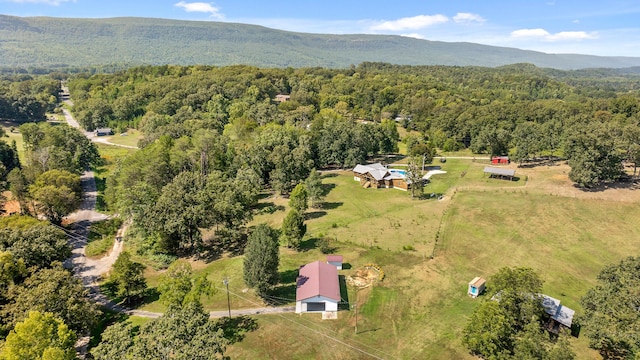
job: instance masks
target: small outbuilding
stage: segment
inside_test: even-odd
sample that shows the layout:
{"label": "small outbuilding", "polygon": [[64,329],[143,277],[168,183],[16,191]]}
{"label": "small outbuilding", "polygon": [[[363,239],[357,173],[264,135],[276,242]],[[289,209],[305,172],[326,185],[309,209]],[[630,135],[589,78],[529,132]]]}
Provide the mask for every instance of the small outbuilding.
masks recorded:
{"label": "small outbuilding", "polygon": [[290,95],[284,94],[277,94],[275,98],[275,101],[280,102],[285,102],[290,101]]}
{"label": "small outbuilding", "polygon": [[326,259],[328,264],[334,265],[337,269],[338,270],[342,270],[343,258],[343,256],[341,255],[327,255]]}
{"label": "small outbuilding", "polygon": [[96,128],[94,132],[95,136],[108,136],[113,134],[112,129],[110,128]]}
{"label": "small outbuilding", "polygon": [[473,298],[475,298],[484,292],[485,288],[486,280],[480,277],[475,277],[468,285],[468,295],[472,297]]}
{"label": "small outbuilding", "polygon": [[510,160],[508,156],[493,156],[491,159],[491,163],[494,164],[509,164],[510,162]]}
{"label": "small outbuilding", "polygon": [[560,300],[554,298],[547,295],[541,294],[542,298],[542,304],[545,311],[550,317],[547,325],[547,329],[552,332],[557,333],[559,332],[561,326],[571,330],[573,318],[575,314],[574,310],[560,304]]}
{"label": "small outbuilding", "polygon": [[296,285],[296,313],[317,312],[333,312],[338,311],[338,304],[341,300],[338,273],[336,266],[320,261],[316,261],[300,267]]}
{"label": "small outbuilding", "polygon": [[510,169],[491,167],[488,166],[484,168],[484,173],[489,175],[490,178],[496,178],[509,180],[513,180],[515,176],[515,170],[511,169]]}

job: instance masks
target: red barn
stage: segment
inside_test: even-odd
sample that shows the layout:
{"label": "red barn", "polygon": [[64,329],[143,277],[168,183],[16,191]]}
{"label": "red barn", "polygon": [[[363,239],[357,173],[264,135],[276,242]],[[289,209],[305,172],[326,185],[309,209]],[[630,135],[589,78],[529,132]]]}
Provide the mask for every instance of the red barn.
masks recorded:
{"label": "red barn", "polygon": [[509,157],[507,156],[493,156],[491,159],[491,163],[494,164],[509,164],[510,162]]}

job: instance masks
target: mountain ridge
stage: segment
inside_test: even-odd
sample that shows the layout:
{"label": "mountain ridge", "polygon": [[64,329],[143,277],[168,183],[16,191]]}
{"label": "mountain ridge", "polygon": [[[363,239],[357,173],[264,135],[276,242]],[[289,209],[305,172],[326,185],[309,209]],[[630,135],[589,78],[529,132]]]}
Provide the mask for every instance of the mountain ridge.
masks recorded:
{"label": "mountain ridge", "polygon": [[622,68],[640,66],[640,57],[602,56],[575,54],[550,54],[534,51],[464,42],[447,42],[418,39],[394,35],[349,34],[343,35],[292,32],[255,25],[207,21],[192,21],[136,17],[86,18],[22,17],[0,15],[0,66],[11,67],[40,66],[89,66],[122,63],[137,65],[188,65],[199,64],[220,66],[242,64],[264,67],[318,67],[341,68],[364,62],[385,62],[403,65],[435,65],[495,67],[517,63],[530,63],[540,67],[565,70],[589,68]]}

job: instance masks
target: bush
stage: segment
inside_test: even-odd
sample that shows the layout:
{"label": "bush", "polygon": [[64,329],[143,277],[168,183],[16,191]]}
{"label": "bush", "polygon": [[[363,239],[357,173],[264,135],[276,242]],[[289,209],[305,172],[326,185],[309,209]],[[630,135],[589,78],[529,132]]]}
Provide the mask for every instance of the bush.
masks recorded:
{"label": "bush", "polygon": [[411,245],[403,245],[402,249],[406,251],[415,251],[415,248]]}
{"label": "bush", "polygon": [[331,246],[331,243],[332,239],[328,237],[321,237],[317,242],[317,246],[322,253],[324,254],[328,254],[332,253],[335,249]]}

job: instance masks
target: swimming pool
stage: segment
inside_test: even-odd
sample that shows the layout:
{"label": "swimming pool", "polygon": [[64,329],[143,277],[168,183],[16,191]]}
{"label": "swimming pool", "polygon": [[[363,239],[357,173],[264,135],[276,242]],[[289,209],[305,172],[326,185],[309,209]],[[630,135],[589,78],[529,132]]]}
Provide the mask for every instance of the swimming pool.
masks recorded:
{"label": "swimming pool", "polygon": [[389,169],[389,172],[393,174],[397,174],[402,176],[405,177],[406,177],[406,170],[396,169]]}

